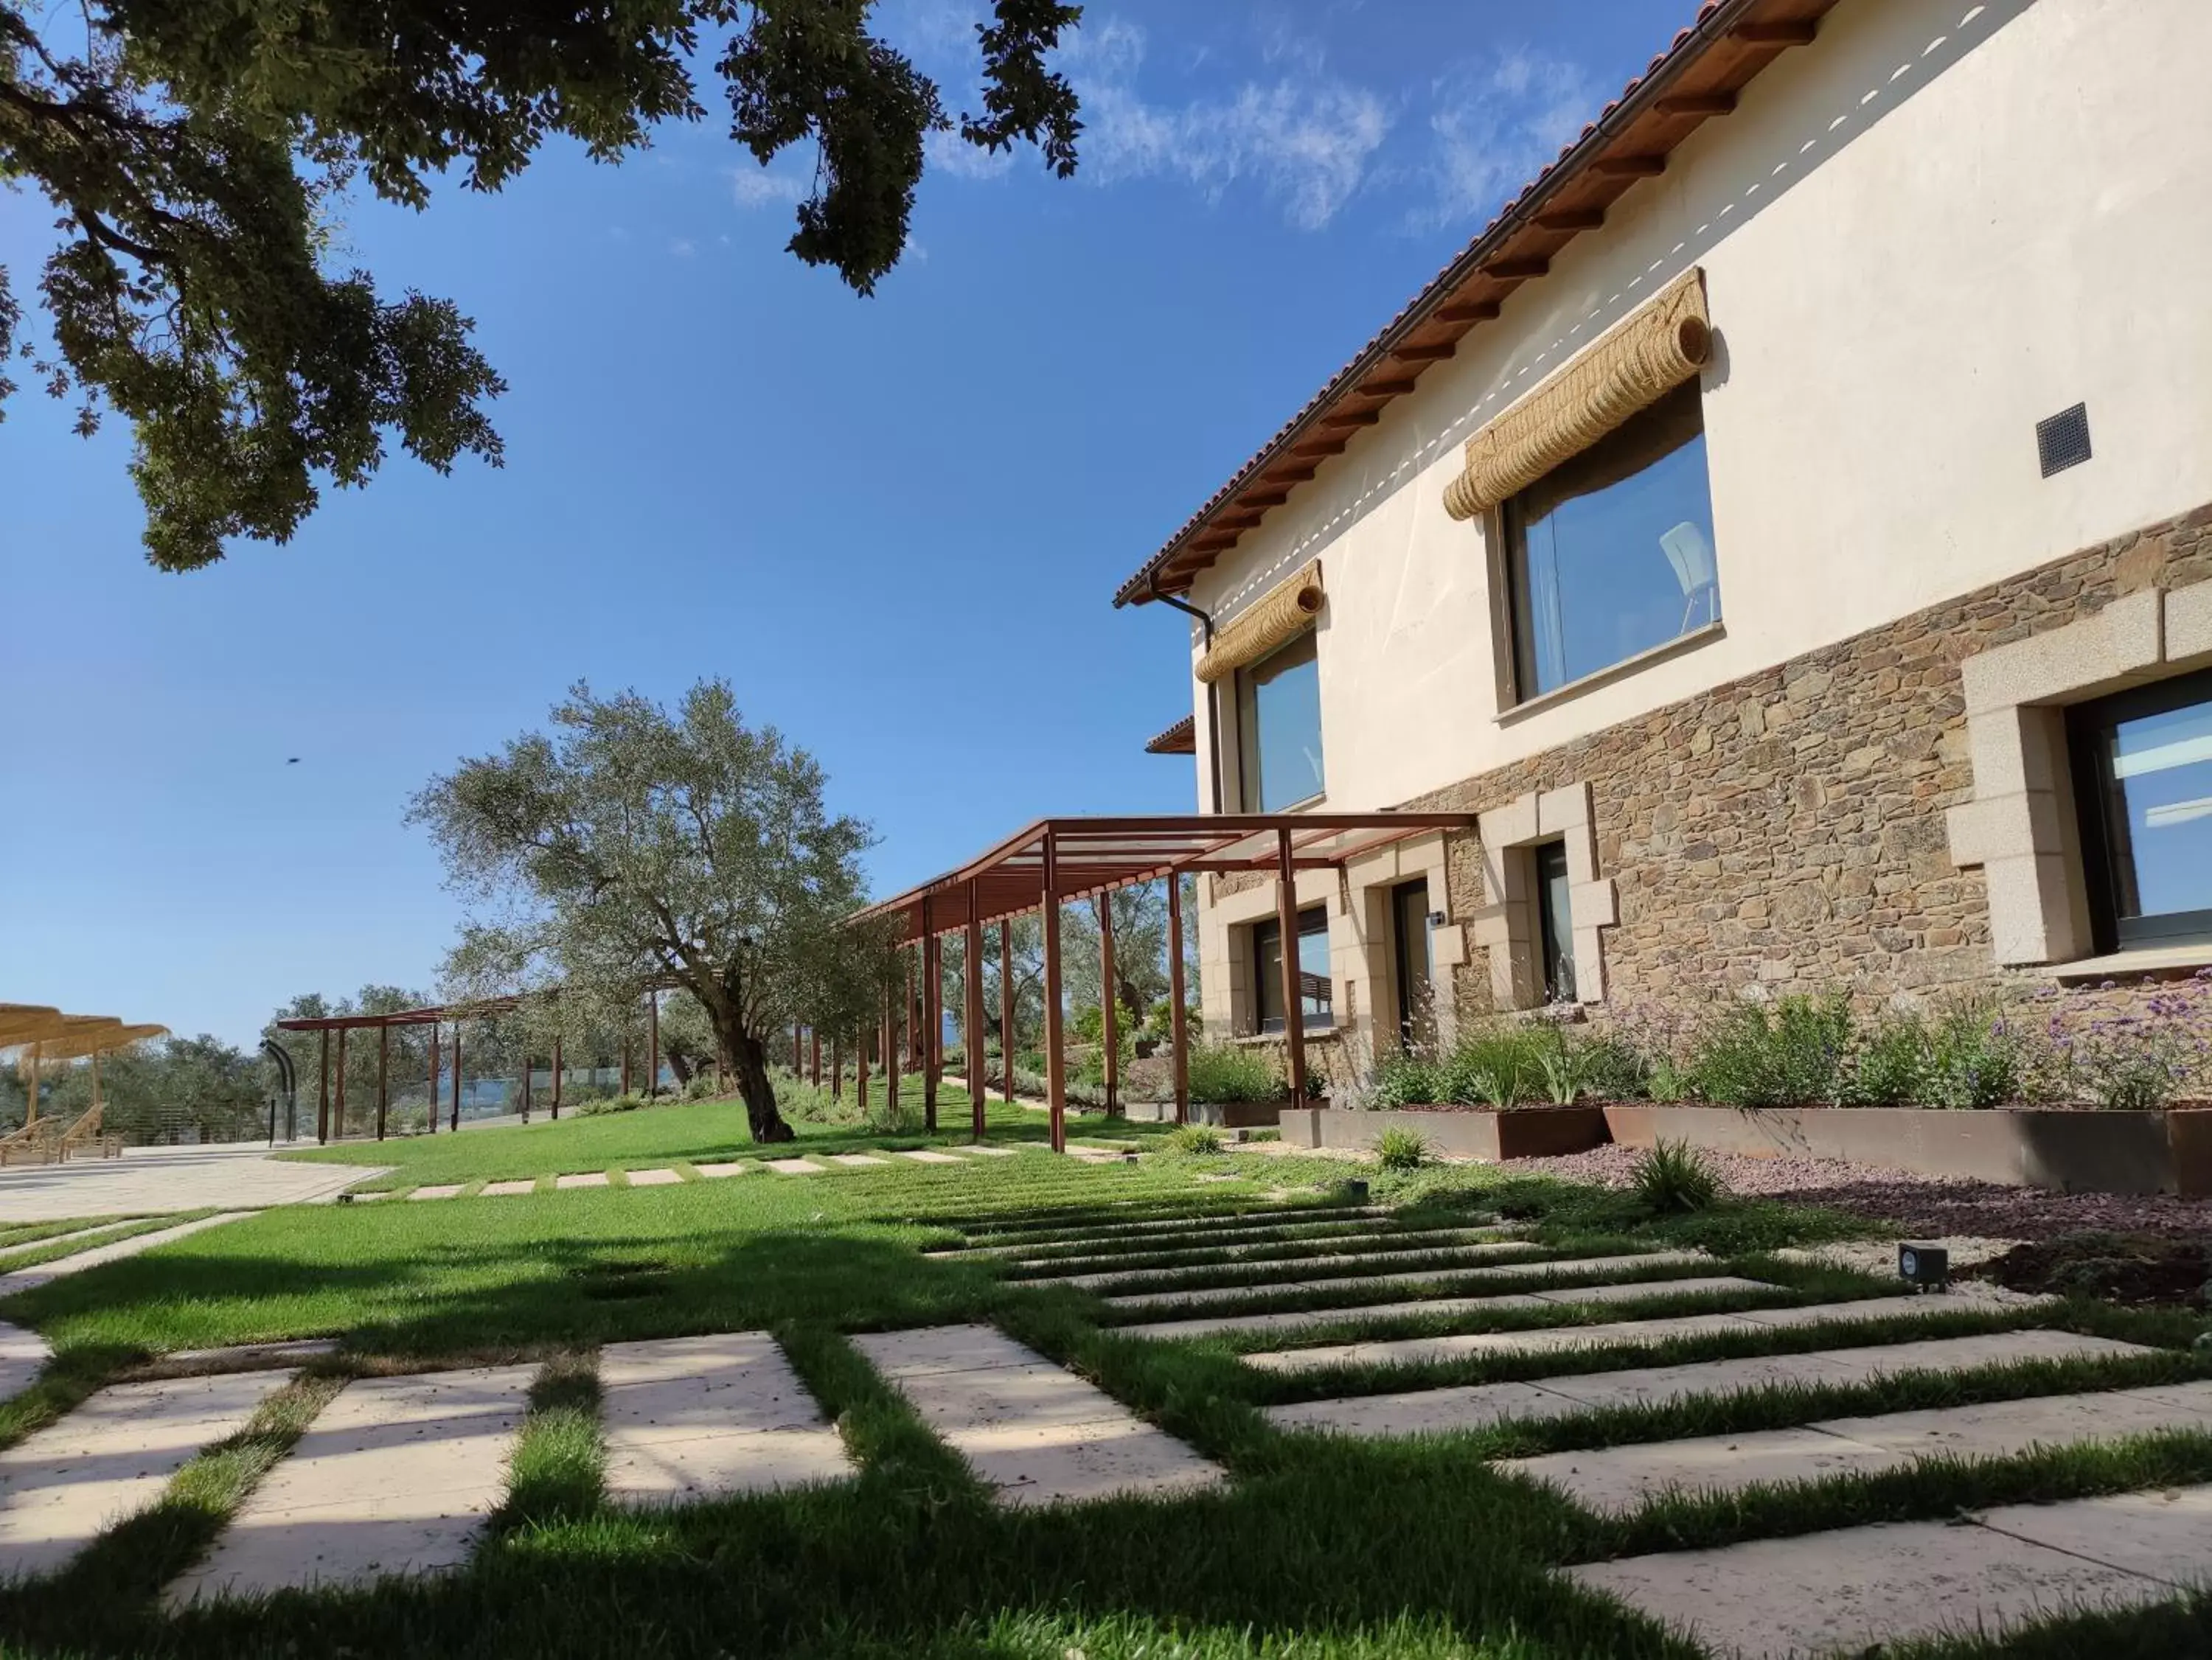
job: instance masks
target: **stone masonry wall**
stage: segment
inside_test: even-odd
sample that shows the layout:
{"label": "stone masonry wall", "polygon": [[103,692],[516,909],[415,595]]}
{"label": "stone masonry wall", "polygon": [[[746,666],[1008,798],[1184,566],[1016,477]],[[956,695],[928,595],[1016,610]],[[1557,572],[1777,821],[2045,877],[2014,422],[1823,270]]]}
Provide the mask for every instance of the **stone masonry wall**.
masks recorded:
{"label": "stone masonry wall", "polygon": [[[1593,788],[1600,873],[1618,883],[1620,924],[1603,932],[1607,1003],[1616,1009],[1663,997],[1673,1002],[1757,985],[1850,989],[1867,997],[1995,979],[1981,871],[1952,864],[1944,812],[1972,793],[1959,663],[1966,656],[2076,621],[2125,593],[2212,579],[2212,505],[1551,751],[1403,803],[1408,809],[1481,812],[1533,790],[1587,781]],[[1447,850],[1453,915],[1465,916],[1486,901],[1473,837]],[[1489,1009],[1492,983],[1483,949],[1455,972],[1455,1003],[1468,1015]]]}

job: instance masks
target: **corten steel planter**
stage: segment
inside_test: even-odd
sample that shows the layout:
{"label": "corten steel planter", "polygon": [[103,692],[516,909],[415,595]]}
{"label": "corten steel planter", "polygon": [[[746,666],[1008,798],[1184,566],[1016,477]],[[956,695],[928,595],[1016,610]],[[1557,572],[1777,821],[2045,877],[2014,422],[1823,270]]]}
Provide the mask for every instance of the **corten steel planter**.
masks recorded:
{"label": "corten steel planter", "polygon": [[1508,1109],[1358,1111],[1323,1107],[1285,1110],[1279,1121],[1285,1142],[1308,1148],[1372,1148],[1388,1129],[1405,1129],[1421,1136],[1431,1150],[1445,1155],[1493,1162],[1580,1152],[1603,1144],[1607,1139],[1605,1108],[1592,1104],[1534,1106]]}
{"label": "corten steel planter", "polygon": [[2022,1108],[1968,1110],[1908,1107],[1739,1108],[1625,1102],[1602,1109],[1613,1141],[1632,1148],[1650,1148],[1662,1139],[1702,1149],[1759,1157],[1817,1156],[1928,1175],[1958,1177],[2062,1191],[2212,1197],[2212,1108],[2182,1108],[2143,1112]]}
{"label": "corten steel planter", "polygon": [[1227,1129],[1273,1128],[1293,1110],[1289,1097],[1262,1102],[1191,1102],[1188,1122]]}

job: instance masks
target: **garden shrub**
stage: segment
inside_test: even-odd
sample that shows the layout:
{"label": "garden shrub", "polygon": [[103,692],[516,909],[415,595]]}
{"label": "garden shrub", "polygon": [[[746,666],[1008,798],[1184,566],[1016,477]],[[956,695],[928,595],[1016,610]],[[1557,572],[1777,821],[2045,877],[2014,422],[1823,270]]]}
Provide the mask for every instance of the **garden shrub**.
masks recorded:
{"label": "garden shrub", "polygon": [[1632,1177],[1633,1190],[1649,1209],[1658,1215],[1703,1211],[1713,1206],[1727,1190],[1717,1172],[1687,1142],[1670,1142],[1662,1139],[1638,1160]]}
{"label": "garden shrub", "polygon": [[2185,988],[2153,993],[2141,1004],[2141,1012],[2092,1011],[2087,1019],[2069,1022],[2062,1013],[2051,1015],[2043,1068],[2050,1090],[2109,1111],[2152,1111],[2205,1089],[2212,1081],[2212,973],[2200,972]]}
{"label": "garden shrub", "polygon": [[1444,1098],[1455,1104],[1484,1106],[1503,1109],[1533,1100],[1543,1080],[1538,1050],[1540,1037],[1530,1027],[1502,1024],[1480,1029],[1460,1039],[1443,1065]]}
{"label": "garden shrub", "polygon": [[1847,1001],[1841,995],[1784,997],[1770,1007],[1745,1003],[1734,1005],[1707,1027],[1698,1040],[1691,1067],[1696,1093],[1711,1102],[1740,1107],[1764,1107],[1836,1103],[1844,1099],[1856,1026]]}
{"label": "garden shrub", "polygon": [[712,1072],[696,1073],[683,1087],[680,1097],[686,1101],[696,1101],[714,1098],[718,1093],[716,1081]]}
{"label": "garden shrub", "polygon": [[1428,1145],[1418,1132],[1399,1126],[1393,1126],[1384,1130],[1376,1143],[1381,1166],[1389,1172],[1408,1172],[1420,1168],[1428,1160]]}
{"label": "garden shrub", "polygon": [[576,1116],[587,1118],[635,1111],[647,1105],[645,1099],[633,1093],[584,1100],[576,1104],[573,1109]]}
{"label": "garden shrub", "polygon": [[1200,1045],[1193,1046],[1188,1057],[1188,1075],[1190,1096],[1194,1101],[1209,1103],[1261,1102],[1280,1100],[1288,1088],[1273,1057],[1266,1051],[1232,1045]]}
{"label": "garden shrub", "polygon": [[1439,1067],[1432,1061],[1413,1051],[1401,1049],[1388,1053],[1376,1069],[1371,1094],[1374,1106],[1382,1109],[1433,1105],[1439,1100],[1443,1084]]}
{"label": "garden shrub", "polygon": [[1177,1127],[1163,1137],[1161,1144],[1164,1150],[1173,1154],[1193,1156],[1216,1155],[1224,1151],[1225,1141],[1220,1130],[1211,1126],[1198,1124],[1185,1124]]}

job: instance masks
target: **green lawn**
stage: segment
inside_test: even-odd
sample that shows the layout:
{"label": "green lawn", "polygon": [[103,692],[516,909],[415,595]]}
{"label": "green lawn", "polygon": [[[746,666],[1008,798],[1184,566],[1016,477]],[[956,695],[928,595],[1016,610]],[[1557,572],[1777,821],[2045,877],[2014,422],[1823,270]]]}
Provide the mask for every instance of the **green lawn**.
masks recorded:
{"label": "green lawn", "polygon": [[[1085,1167],[1028,1151],[1012,1160],[791,1178],[762,1174],[665,1188],[273,1211],[0,1303],[0,1318],[35,1324],[61,1351],[43,1382],[0,1410],[4,1445],[151,1351],[255,1339],[337,1335],[347,1349],[274,1398],[248,1432],[187,1467],[158,1509],[114,1529],[63,1578],[0,1590],[0,1653],[40,1654],[942,1657],[942,1660],[1365,1660],[1401,1656],[1468,1660],[1688,1660],[1686,1646],[1571,1590],[1550,1569],[1597,1556],[1881,1519],[1942,1517],[1990,1502],[2212,1480],[2212,1439],[2186,1436],[1833,1483],[1814,1491],[1678,1502],[1655,1521],[1601,1523],[1490,1469],[1492,1457],[1693,1433],[1745,1432],[1826,1415],[2039,1392],[2065,1384],[2212,1376],[2212,1357],[2188,1351],[2195,1320],[2067,1304],[2058,1322],[2160,1344],[2159,1355],[1753,1396],[1388,1445],[1279,1434],[1256,1409],[1346,1382],[1246,1369],[1228,1340],[1161,1346],[1117,1335],[1131,1317],[1067,1287],[1021,1287],[989,1264],[925,1261],[915,1249],[963,1236],[1018,1241],[1043,1218],[1139,1263],[1151,1248],[1121,1225],[1146,1215],[1328,1203],[1341,1165],[1241,1156]],[[433,1358],[546,1358],[503,1508],[471,1568],[447,1579],[159,1616],[154,1602],[348,1370]],[[863,1330],[989,1318],[1229,1467],[1232,1486],[1204,1498],[1001,1511],[845,1340]],[[599,1497],[591,1370],[574,1353],[609,1339],[763,1327],[775,1332],[860,1465],[850,1483],[638,1515],[609,1511]],[[1468,1171],[1376,1181],[1404,1232],[1459,1225],[1498,1207],[1538,1221],[1537,1243],[1566,1255],[1627,1243],[1698,1243],[1804,1300],[1878,1293],[1879,1281],[1768,1258],[1773,1246],[1849,1231],[1838,1218],[1760,1203],[1658,1221],[1626,1197]],[[1945,1654],[2168,1656],[2212,1651],[2212,1611],[2200,1607],[2067,1625],[1988,1651],[1954,1645]],[[1425,1368],[1418,1381],[1474,1381],[1588,1366],[1525,1354]],[[1439,1316],[1413,1329],[1474,1330],[1562,1318],[1558,1308]],[[1741,1351],[1743,1336],[1679,1340],[1626,1353],[1659,1361]],[[1913,1333],[2001,1329],[2026,1317],[2004,1310],[1948,1315]],[[1821,1334],[1778,1330],[1761,1347],[1819,1347]],[[493,1144],[533,1130],[454,1137]]]}
{"label": "green lawn", "polygon": [[[477,1180],[507,1180],[564,1173],[863,1150],[886,1146],[917,1148],[971,1138],[970,1100],[961,1089],[940,1087],[938,1130],[923,1130],[920,1080],[902,1078],[901,1094],[914,1128],[899,1131],[793,1122],[799,1142],[764,1147],[752,1142],[742,1104],[734,1100],[672,1104],[595,1117],[566,1116],[560,1119],[375,1142],[357,1140],[277,1155],[296,1160],[393,1166],[392,1174],[361,1184],[362,1191]],[[993,1141],[1045,1142],[1049,1134],[1045,1113],[993,1100],[987,1108],[987,1134]],[[1115,1126],[1132,1134],[1157,1132],[1157,1126]]]}

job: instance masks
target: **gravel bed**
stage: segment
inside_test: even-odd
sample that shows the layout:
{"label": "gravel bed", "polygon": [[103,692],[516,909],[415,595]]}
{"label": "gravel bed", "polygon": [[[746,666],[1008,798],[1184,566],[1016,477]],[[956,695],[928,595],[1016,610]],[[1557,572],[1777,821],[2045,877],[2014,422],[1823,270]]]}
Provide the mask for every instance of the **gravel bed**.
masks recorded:
{"label": "gravel bed", "polygon": [[[1897,1225],[1906,1232],[1931,1236],[1971,1235],[2006,1239],[2038,1239],[2055,1233],[2083,1230],[2146,1233],[2172,1238],[2200,1238],[2212,1233],[2212,1200],[2185,1200],[2172,1197],[2059,1193],[1870,1167],[1838,1160],[1791,1157],[1764,1158],[1709,1152],[1702,1154],[1735,1193],[1789,1198]],[[1615,1187],[1628,1186],[1639,1153],[1614,1144],[1572,1155],[1514,1160],[1509,1171]]]}

